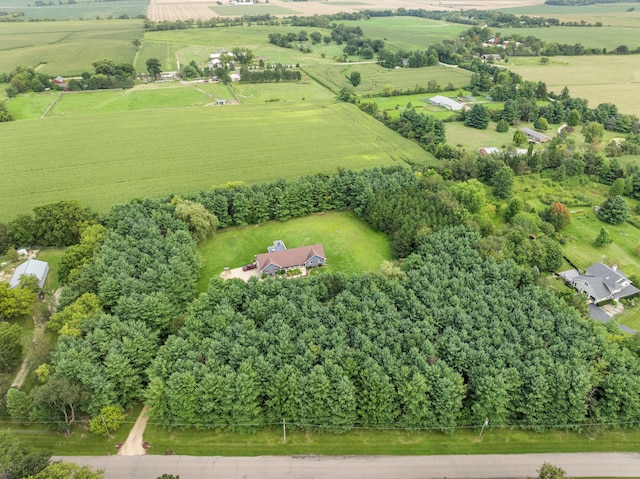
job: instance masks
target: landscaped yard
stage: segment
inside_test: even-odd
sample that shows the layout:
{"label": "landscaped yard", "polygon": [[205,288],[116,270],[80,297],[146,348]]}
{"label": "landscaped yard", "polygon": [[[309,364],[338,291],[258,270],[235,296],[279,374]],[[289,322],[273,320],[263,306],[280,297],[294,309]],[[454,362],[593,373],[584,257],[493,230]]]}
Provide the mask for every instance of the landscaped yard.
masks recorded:
{"label": "landscaped yard", "polygon": [[322,243],[327,257],[327,264],[320,271],[355,273],[366,271],[377,272],[383,261],[391,259],[391,252],[386,235],[374,231],[363,221],[350,212],[342,212],[332,211],[289,220],[285,222],[271,222],[261,225],[253,225],[241,228],[229,228],[221,231],[211,238],[201,243],[200,248],[204,264],[198,285],[200,291],[205,291],[210,278],[220,274],[225,267],[235,268],[254,261],[254,254],[267,253],[267,247],[273,244],[273,240],[282,240],[289,248]]}

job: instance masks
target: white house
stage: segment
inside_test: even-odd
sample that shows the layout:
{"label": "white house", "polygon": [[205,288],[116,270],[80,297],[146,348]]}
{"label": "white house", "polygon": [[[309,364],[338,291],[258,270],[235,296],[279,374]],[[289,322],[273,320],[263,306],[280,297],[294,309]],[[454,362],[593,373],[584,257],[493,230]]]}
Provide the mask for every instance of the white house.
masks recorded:
{"label": "white house", "polygon": [[33,275],[37,277],[39,281],[39,287],[43,288],[49,270],[49,266],[47,262],[34,259],[30,259],[17,267],[10,282],[10,287],[13,288],[17,287],[20,283],[20,279],[22,275]]}

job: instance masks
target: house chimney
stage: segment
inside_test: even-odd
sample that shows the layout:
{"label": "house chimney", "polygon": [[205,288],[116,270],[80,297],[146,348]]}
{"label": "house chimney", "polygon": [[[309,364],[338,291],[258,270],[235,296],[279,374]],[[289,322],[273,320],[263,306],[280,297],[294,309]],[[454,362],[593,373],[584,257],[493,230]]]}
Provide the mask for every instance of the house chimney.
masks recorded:
{"label": "house chimney", "polygon": [[613,271],[617,271],[617,266],[618,268],[617,264],[613,264],[612,267],[612,269]]}

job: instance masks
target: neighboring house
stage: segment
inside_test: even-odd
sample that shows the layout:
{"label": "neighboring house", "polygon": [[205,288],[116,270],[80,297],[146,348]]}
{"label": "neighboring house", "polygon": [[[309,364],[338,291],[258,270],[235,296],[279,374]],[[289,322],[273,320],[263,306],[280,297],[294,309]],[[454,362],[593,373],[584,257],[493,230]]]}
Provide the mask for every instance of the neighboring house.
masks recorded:
{"label": "neighboring house", "polygon": [[433,105],[439,106],[454,111],[458,111],[463,109],[464,105],[450,98],[439,95],[437,95],[429,99],[429,102]]}
{"label": "neighboring house", "polygon": [[272,276],[276,271],[302,267],[308,268],[325,265],[326,257],[322,244],[318,244],[291,249],[287,249],[282,241],[276,241],[273,246],[268,247],[269,252],[256,255],[256,260],[260,273],[265,273]]}
{"label": "neighboring house", "polygon": [[60,76],[58,76],[53,80],[53,84],[65,90],[67,89],[67,84],[64,78]]}
{"label": "neighboring house", "polygon": [[20,283],[20,279],[22,275],[35,275],[39,281],[39,287],[43,288],[49,270],[49,266],[47,262],[34,259],[30,259],[17,267],[10,282],[10,287],[13,288],[17,287]]}
{"label": "neighboring house", "polygon": [[524,133],[528,140],[537,143],[543,143],[550,142],[551,138],[541,133],[536,131],[529,128],[523,128],[519,129]]}
{"label": "neighboring house", "polygon": [[587,268],[584,275],[576,270],[572,270],[559,273],[559,276],[572,285],[575,289],[586,294],[595,304],[608,300],[617,300],[631,296],[640,292],[622,272],[616,266],[610,267],[602,263],[597,262]]}
{"label": "neighboring house", "polygon": [[486,147],[484,148],[480,148],[480,149],[476,151],[481,155],[487,155],[496,154],[500,152],[500,150],[496,147]]}

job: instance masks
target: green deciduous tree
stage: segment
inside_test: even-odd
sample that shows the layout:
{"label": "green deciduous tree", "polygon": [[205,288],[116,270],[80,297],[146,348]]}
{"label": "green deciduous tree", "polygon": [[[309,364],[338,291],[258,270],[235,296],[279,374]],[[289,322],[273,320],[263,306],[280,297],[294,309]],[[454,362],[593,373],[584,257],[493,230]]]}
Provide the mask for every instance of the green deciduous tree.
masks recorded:
{"label": "green deciduous tree", "polygon": [[556,231],[559,231],[564,228],[570,223],[571,219],[571,214],[569,210],[563,203],[559,202],[553,202],[550,207],[544,210],[541,214],[542,219],[547,222],[553,225]]}
{"label": "green deciduous tree", "polygon": [[113,433],[118,430],[124,421],[125,415],[120,407],[116,406],[105,406],[100,410],[99,414],[92,418],[89,423],[89,428],[92,433],[102,436],[106,436]]}
{"label": "green deciduous tree", "polygon": [[0,373],[7,373],[11,371],[19,364],[22,359],[23,348],[22,345],[22,329],[16,324],[11,325],[5,322],[0,322]]}
{"label": "green deciduous tree", "polygon": [[497,123],[496,127],[496,131],[499,132],[508,132],[509,130],[509,126],[508,122],[504,119],[502,119]]}
{"label": "green deciduous tree", "polygon": [[518,130],[514,132],[513,138],[513,142],[517,145],[523,145],[527,142],[527,138],[525,134],[520,130]]}
{"label": "green deciduous tree", "polygon": [[102,470],[95,470],[88,466],[82,466],[78,464],[70,462],[64,462],[59,461],[49,464],[47,467],[37,474],[28,478],[31,479],[102,479],[104,471]]}
{"label": "green deciduous tree", "polygon": [[159,76],[162,70],[161,62],[156,58],[148,58],[145,63],[147,70],[151,76],[152,75],[155,79],[159,78]]}
{"label": "green deciduous tree", "polygon": [[23,391],[13,388],[12,388],[7,391],[6,398],[6,408],[9,415],[14,421],[23,422],[27,422],[31,413],[33,404],[30,396]]}
{"label": "green deciduous tree", "polygon": [[548,122],[546,118],[542,117],[538,117],[534,122],[534,128],[539,131],[547,131],[548,129]]}
{"label": "green deciduous tree", "polygon": [[512,170],[507,166],[503,166],[496,172],[491,181],[494,188],[493,192],[496,197],[503,199],[505,199],[511,196],[514,182],[514,175]]}
{"label": "green deciduous tree", "polygon": [[47,466],[50,460],[51,454],[46,452],[35,452],[21,444],[19,440],[13,435],[11,436],[4,432],[0,432],[0,476],[4,479],[23,479],[37,474]]}
{"label": "green deciduous tree", "polygon": [[65,378],[58,378],[54,377],[49,379],[44,385],[35,387],[31,392],[34,406],[36,410],[34,416],[39,419],[47,420],[56,422],[68,436],[71,432],[71,427],[76,419],[76,415],[80,406],[88,400],[88,391],[80,385]]}
{"label": "green deciduous tree", "polygon": [[601,141],[604,131],[604,127],[601,123],[595,122],[590,122],[584,125],[582,132],[586,143],[598,143]]}
{"label": "green deciduous tree", "polygon": [[218,226],[218,218],[207,210],[201,203],[197,203],[189,200],[179,200],[176,203],[174,214],[176,218],[186,223],[193,236],[195,241],[200,241],[206,238],[215,232]]}
{"label": "green deciduous tree", "polygon": [[359,85],[361,82],[361,73],[357,71],[354,71],[350,73],[349,80],[351,84],[355,87]]}
{"label": "green deciduous tree", "polygon": [[572,109],[569,113],[568,117],[567,118],[567,124],[570,126],[574,127],[578,125],[581,120],[581,116],[579,111],[575,109]]}
{"label": "green deciduous tree", "polygon": [[538,479],[566,479],[566,472],[561,468],[553,465],[549,463],[544,463],[538,470]]}

